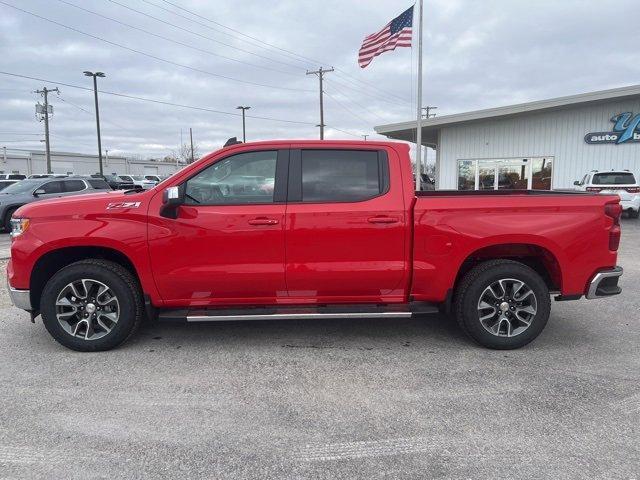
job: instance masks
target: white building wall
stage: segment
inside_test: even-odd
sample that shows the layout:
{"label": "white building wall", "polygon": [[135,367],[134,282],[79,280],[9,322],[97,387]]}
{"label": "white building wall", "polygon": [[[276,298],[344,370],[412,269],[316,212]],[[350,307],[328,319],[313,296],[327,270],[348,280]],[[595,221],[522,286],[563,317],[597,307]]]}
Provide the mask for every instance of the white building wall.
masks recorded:
{"label": "white building wall", "polygon": [[[103,171],[107,174],[144,174],[171,175],[177,171],[176,163],[146,161],[140,160],[129,160],[124,157],[115,156],[103,157]],[[34,152],[7,149],[6,156],[4,151],[0,148],[0,173],[19,173],[27,175],[47,172],[45,152],[34,151]],[[51,152],[52,172],[64,174],[71,173],[81,175],[95,174],[99,171],[98,160],[97,156],[71,153]]]}
{"label": "white building wall", "polygon": [[624,112],[640,113],[640,100],[613,102],[590,106],[573,107],[546,113],[536,113],[497,120],[490,120],[441,128],[438,157],[439,169],[439,189],[457,189],[457,160],[545,157],[554,157],[553,176],[553,189],[573,188],[573,182],[592,169],[629,169],[640,177],[640,143],[591,145],[585,142],[584,138],[587,133],[612,131],[611,117]]}

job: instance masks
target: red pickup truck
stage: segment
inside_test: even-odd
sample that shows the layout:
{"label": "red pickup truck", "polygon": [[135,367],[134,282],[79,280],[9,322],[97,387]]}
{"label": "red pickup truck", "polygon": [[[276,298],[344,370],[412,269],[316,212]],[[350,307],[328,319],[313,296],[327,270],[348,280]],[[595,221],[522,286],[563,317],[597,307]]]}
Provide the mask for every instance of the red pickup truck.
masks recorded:
{"label": "red pickup truck", "polygon": [[303,318],[401,318],[440,310],[452,314],[470,337],[487,348],[515,349],[533,340],[543,329],[550,314],[551,294],[558,300],[604,297],[621,293],[617,282],[623,270],[616,266],[621,210],[618,197],[577,193],[522,191],[414,191],[408,145],[389,142],[307,141],[271,141],[230,146],[208,155],[147,191],[108,192],[36,202],[22,207],[13,214],[11,259],[7,268],[10,295],[15,305],[30,312],[33,320],[40,313],[47,329],[58,342],[77,351],[109,350],[126,340],[146,317],[190,322]]}

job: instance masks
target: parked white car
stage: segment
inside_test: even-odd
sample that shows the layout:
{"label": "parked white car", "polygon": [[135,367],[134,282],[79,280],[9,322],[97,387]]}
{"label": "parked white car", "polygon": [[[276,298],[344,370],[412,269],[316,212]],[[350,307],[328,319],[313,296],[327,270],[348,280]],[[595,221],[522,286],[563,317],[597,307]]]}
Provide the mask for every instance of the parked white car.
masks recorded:
{"label": "parked white car", "polygon": [[618,171],[614,170],[608,171],[601,171],[595,170],[586,174],[581,181],[574,182],[577,190],[600,193],[601,194],[616,194],[620,197],[620,201],[623,211],[627,212],[630,218],[638,218],[640,214],[640,186],[637,182],[634,174],[627,170]]}
{"label": "parked white car", "polygon": [[146,190],[152,188],[156,185],[156,182],[147,179],[142,175],[118,175],[122,180],[133,183],[135,186],[140,187]]}

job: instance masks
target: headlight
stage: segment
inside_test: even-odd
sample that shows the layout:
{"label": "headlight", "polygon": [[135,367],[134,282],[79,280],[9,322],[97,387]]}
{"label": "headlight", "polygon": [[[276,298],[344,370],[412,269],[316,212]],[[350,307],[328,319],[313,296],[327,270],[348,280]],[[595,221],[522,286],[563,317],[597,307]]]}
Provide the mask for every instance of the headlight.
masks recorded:
{"label": "headlight", "polygon": [[11,224],[11,237],[14,238],[20,235],[25,232],[28,228],[30,222],[28,218],[12,218],[10,222]]}

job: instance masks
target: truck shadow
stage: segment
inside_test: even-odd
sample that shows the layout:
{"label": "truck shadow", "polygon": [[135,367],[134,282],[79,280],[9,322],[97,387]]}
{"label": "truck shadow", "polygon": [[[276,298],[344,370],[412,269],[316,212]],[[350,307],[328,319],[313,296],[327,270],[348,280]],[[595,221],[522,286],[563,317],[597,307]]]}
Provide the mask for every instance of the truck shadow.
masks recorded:
{"label": "truck shadow", "polygon": [[305,349],[370,350],[417,345],[445,345],[449,348],[454,345],[474,345],[459,328],[454,320],[441,315],[428,315],[409,319],[379,319],[271,320],[240,322],[215,322],[203,324],[194,324],[151,322],[145,324],[135,336],[121,348],[142,348],[162,344],[182,348],[189,348],[194,346],[215,348],[222,345],[226,348],[245,345]]}

